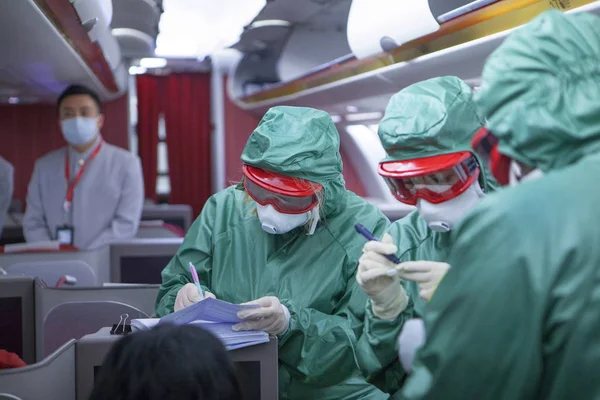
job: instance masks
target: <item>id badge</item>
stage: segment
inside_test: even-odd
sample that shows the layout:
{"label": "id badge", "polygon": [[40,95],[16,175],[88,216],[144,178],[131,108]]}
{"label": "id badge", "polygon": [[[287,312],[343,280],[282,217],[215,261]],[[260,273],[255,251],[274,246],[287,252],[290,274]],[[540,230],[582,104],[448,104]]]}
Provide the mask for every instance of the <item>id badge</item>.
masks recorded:
{"label": "id badge", "polygon": [[60,244],[69,245],[73,245],[73,241],[74,237],[73,234],[74,230],[72,226],[65,225],[63,226],[57,227],[56,232],[56,237],[58,241]]}

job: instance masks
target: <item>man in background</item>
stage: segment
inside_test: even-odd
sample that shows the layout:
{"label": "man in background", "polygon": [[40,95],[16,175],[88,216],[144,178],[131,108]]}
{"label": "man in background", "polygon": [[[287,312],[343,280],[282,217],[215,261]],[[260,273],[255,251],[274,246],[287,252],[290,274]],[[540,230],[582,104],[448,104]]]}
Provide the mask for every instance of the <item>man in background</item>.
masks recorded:
{"label": "man in background", "polygon": [[128,151],[106,143],[102,138],[101,131],[105,119],[99,98],[94,92],[83,86],[74,85],[67,88],[60,96],[57,102],[60,127],[68,146],[49,153],[37,160],[28,189],[26,213],[23,222],[23,231],[27,242],[57,240],[62,244],[69,244],[81,249],[94,249],[117,239],[131,238],[136,235],[141,216],[144,194],[141,164],[139,158]]}

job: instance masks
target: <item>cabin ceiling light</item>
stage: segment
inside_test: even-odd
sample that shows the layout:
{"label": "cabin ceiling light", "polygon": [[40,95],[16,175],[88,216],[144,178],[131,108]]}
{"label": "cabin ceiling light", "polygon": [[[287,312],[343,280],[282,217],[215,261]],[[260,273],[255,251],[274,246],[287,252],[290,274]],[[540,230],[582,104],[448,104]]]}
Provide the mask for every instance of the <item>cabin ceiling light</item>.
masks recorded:
{"label": "cabin ceiling light", "polygon": [[164,68],[167,64],[168,63],[166,59],[162,58],[142,58],[139,63],[141,67],[148,68]]}
{"label": "cabin ceiling light", "polygon": [[139,66],[131,66],[128,71],[130,75],[135,75],[142,74],[146,73],[147,69],[145,67]]}
{"label": "cabin ceiling light", "polygon": [[270,19],[268,20],[263,20],[257,21],[248,26],[248,29],[255,29],[265,27],[288,27],[292,25],[289,21],[278,19]]}
{"label": "cabin ceiling light", "polygon": [[349,113],[355,113],[359,111],[358,107],[351,105],[347,105],[346,107],[346,111]]}
{"label": "cabin ceiling light", "polygon": [[19,98],[17,97],[9,97],[8,99],[8,103],[11,104],[18,104],[19,102]]}

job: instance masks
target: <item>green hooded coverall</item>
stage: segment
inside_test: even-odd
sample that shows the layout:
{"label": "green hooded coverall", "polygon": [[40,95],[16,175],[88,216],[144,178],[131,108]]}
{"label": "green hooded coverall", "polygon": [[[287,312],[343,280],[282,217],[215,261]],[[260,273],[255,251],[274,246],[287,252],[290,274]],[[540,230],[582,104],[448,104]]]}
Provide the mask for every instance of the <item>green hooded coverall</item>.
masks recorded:
{"label": "green hooded coverall", "polygon": [[[471,140],[476,131],[483,126],[484,120],[476,111],[471,88],[458,77],[448,76],[426,80],[412,85],[392,96],[377,131],[387,155],[385,161],[401,161],[466,151],[471,151]],[[366,308],[367,324],[370,328],[372,350],[367,355],[376,357],[359,357],[362,372],[373,382],[391,391],[400,387],[406,374],[397,359],[397,338],[408,313],[418,317],[422,316],[425,303],[420,297],[417,282],[402,282],[409,297],[409,307],[394,320],[386,321],[374,316],[369,301]],[[398,256],[402,262],[424,260],[446,262],[451,245],[450,232],[436,232],[431,230],[416,209],[405,217],[393,223],[388,230],[398,248]],[[491,191],[495,182],[485,166],[481,170],[479,181],[481,187],[486,194]],[[383,369],[385,377],[378,375]],[[477,158],[481,167],[482,162]]]}
{"label": "green hooded coverall", "polygon": [[196,267],[203,289],[214,293],[217,298],[234,303],[241,303],[267,296],[276,296],[289,310],[291,316],[289,328],[279,339],[279,383],[280,399],[383,399],[390,397],[366,382],[357,365],[356,354],[363,331],[365,295],[356,283],[355,274],[365,239],[354,231],[355,223],[361,223],[381,237],[390,223],[377,208],[345,189],[339,145],[339,135],[329,115],[324,111],[295,107],[274,107],[267,112],[249,139],[241,157],[244,163],[278,173],[319,183],[324,187],[325,201],[321,204],[322,218],[313,236],[308,236],[303,226],[281,236],[263,232],[255,210],[255,203],[248,198],[241,185],[230,187],[212,196],[188,232],[181,247],[162,273],[162,282],[156,305],[157,315],[172,313],[177,292],[187,283],[193,282],[188,267],[190,260]]}
{"label": "green hooded coverall", "polygon": [[402,391],[406,399],[580,400],[600,398],[600,230],[596,224],[599,215],[600,193],[596,178],[600,175],[600,19],[588,14],[568,15],[550,10],[510,35],[486,62],[483,73],[483,86],[475,101],[488,119],[487,127],[498,137],[500,152],[531,167],[541,169],[546,175],[484,198],[453,233],[454,244],[449,256],[450,269],[428,305],[424,318],[428,341],[417,353],[412,373]]}

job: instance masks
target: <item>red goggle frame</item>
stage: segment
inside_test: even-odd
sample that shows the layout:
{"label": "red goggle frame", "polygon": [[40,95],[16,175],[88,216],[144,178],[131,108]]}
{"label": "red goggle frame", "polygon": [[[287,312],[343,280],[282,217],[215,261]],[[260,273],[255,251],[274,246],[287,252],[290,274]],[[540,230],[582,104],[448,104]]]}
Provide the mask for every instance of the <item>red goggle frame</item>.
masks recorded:
{"label": "red goggle frame", "polygon": [[259,204],[264,206],[271,205],[279,212],[287,214],[301,214],[312,210],[318,203],[318,199],[317,195],[322,189],[322,185],[305,180],[286,176],[247,165],[243,165],[243,171],[245,179],[243,183],[246,191],[251,198]]}
{"label": "red goggle frame", "polygon": [[493,133],[485,128],[481,128],[476,134],[472,140],[472,147],[477,154],[481,159],[485,165],[487,165],[495,179],[502,185],[508,185],[509,181],[509,174],[511,158],[500,153],[498,149],[498,139]]}
{"label": "red goggle frame", "polygon": [[461,194],[479,178],[480,169],[476,159],[470,152],[461,152],[452,154],[405,161],[398,161],[381,163],[379,167],[379,174],[384,178],[392,193],[400,202],[410,205],[417,205],[419,197],[432,203],[437,204],[447,201]]}

